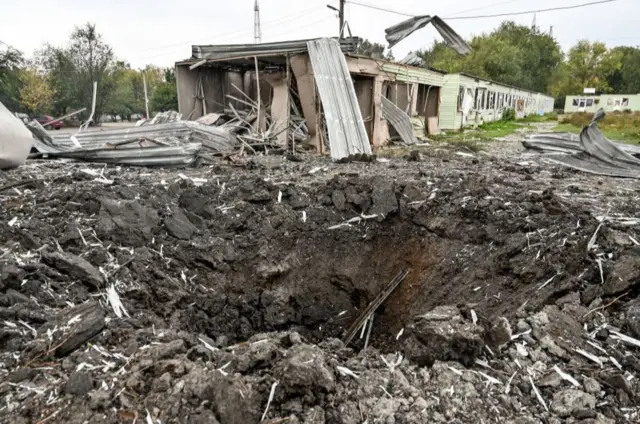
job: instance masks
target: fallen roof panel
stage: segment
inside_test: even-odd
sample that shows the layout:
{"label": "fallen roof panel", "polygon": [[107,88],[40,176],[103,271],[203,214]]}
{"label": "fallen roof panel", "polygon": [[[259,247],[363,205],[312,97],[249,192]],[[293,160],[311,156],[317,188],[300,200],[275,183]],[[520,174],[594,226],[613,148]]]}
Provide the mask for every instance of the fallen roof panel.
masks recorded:
{"label": "fallen roof panel", "polygon": [[332,159],[339,160],[355,154],[362,154],[371,155],[371,149],[353,84],[345,57],[337,41],[333,39],[320,39],[308,41],[308,49],[316,83],[324,111]]}
{"label": "fallen roof panel", "polygon": [[579,137],[572,134],[540,134],[526,136],[522,146],[543,152],[545,160],[590,173],[598,175],[640,179],[640,159],[635,156],[640,154],[640,149],[634,146],[627,146],[612,142],[604,137],[597,125],[598,120],[605,116],[601,108],[595,115],[591,123],[582,130]]}
{"label": "fallen roof panel", "polygon": [[387,120],[396,130],[403,141],[409,145],[417,143],[417,140],[413,131],[413,126],[410,118],[406,113],[385,97],[382,97],[382,112],[383,118]]}
{"label": "fallen roof panel", "polygon": [[[300,40],[254,44],[211,45],[192,45],[192,59],[208,59],[215,60],[241,58],[249,56],[262,56],[292,54],[306,52],[308,43],[315,39]],[[340,49],[344,52],[351,52],[355,51],[359,42],[358,36],[340,39]]]}
{"label": "fallen roof panel", "polygon": [[414,32],[424,27],[430,23],[434,26],[450,47],[462,55],[466,55],[471,52],[471,48],[462,37],[440,18],[437,16],[424,15],[426,16],[418,16],[410,18],[386,29],[385,28],[386,39],[389,44],[389,48],[391,48]]}

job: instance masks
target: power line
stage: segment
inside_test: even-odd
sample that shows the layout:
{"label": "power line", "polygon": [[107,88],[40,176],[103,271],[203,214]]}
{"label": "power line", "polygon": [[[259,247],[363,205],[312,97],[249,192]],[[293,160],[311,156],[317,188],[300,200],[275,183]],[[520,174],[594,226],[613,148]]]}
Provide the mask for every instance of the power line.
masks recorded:
{"label": "power line", "polygon": [[[254,29],[247,29],[230,32],[220,33],[211,35],[194,40],[190,40],[169,45],[153,47],[137,50],[141,52],[146,51],[160,50],[175,47],[181,47],[185,45],[212,39],[215,38],[227,38],[231,35],[250,32]],[[325,9],[321,6],[315,6],[310,8],[304,9],[293,14],[286,15],[277,19],[264,22],[264,26],[287,21],[295,19],[304,15],[311,11]]]}
{"label": "power line", "polygon": [[488,15],[468,16],[462,17],[451,17],[447,18],[448,20],[457,19],[469,19],[488,18],[510,16],[514,16],[527,14],[538,13],[553,11],[566,10],[580,8],[600,4],[608,3],[618,1],[616,0],[601,0],[575,5],[569,6],[565,6],[543,9],[524,11],[519,12],[507,13]]}
{"label": "power line", "polygon": [[494,3],[489,5],[468,9],[453,13],[454,14],[448,15],[451,16],[455,16],[460,14],[479,10],[486,9],[498,6],[507,5],[505,4],[513,3],[517,1],[523,1],[521,0],[508,0],[498,3]]}
{"label": "power line", "polygon": [[[473,19],[498,17],[513,16],[536,13],[548,12],[552,11],[565,10],[580,8],[600,4],[608,3],[618,1],[616,0],[600,0],[569,6],[564,6],[551,8],[505,13],[485,15],[464,16],[458,17],[454,16],[446,17],[447,20],[452,20]],[[401,12],[382,7],[360,2],[356,0],[348,0],[349,3],[367,8],[378,10],[403,16],[410,17],[414,17],[418,15]]]}

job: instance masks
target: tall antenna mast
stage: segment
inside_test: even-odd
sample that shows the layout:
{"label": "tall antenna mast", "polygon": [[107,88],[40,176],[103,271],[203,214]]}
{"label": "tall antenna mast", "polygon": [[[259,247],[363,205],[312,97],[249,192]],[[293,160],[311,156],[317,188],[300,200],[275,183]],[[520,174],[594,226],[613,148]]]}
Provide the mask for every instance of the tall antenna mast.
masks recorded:
{"label": "tall antenna mast", "polygon": [[260,17],[259,4],[258,0],[255,0],[254,7],[254,43],[261,43],[261,36]]}

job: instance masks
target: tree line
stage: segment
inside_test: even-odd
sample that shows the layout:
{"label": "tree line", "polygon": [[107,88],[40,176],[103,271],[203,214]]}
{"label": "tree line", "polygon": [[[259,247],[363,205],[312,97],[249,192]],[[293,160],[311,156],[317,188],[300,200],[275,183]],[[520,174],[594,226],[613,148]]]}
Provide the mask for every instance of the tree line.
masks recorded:
{"label": "tree line", "polygon": [[[632,93],[640,93],[640,48],[627,46],[608,48],[603,42],[578,41],[565,55],[556,39],[549,33],[543,32],[537,27],[519,25],[511,21],[505,21],[494,31],[475,36],[469,42],[473,52],[465,57],[458,54],[441,41],[435,41],[430,47],[414,52],[425,61],[425,65],[434,69],[450,73],[462,72],[533,91],[549,94],[556,99],[556,107],[563,108],[566,95],[582,94],[585,87],[595,88],[598,93],[627,94]],[[385,52],[383,45],[367,42],[363,43],[358,52],[365,55],[382,59],[394,56],[389,51]]]}
{"label": "tree line", "polygon": [[146,80],[150,111],[178,110],[174,70],[170,68],[164,69],[150,65],[141,70],[134,69],[126,62],[117,59],[111,47],[106,44],[94,25],[88,23],[74,29],[66,46],[60,47],[47,44],[35,52],[33,58],[27,59],[22,52],[0,42],[0,101],[11,111],[33,114],[47,114],[58,116],[86,107],[87,111],[80,116],[85,120],[90,112],[93,93],[93,82],[97,83],[96,109],[94,119],[107,115],[130,120],[133,115],[145,115],[143,74]]}

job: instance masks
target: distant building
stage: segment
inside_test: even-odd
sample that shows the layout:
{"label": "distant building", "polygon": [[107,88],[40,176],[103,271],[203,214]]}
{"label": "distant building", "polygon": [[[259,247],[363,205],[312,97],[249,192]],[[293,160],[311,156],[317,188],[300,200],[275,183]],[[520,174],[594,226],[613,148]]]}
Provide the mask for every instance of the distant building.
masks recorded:
{"label": "distant building", "polygon": [[640,111],[640,94],[613,94],[589,95],[570,96],[566,97],[564,112],[567,113],[584,112],[595,113],[599,108],[603,108],[605,112],[609,112],[629,110],[634,111]]}
{"label": "distant building", "polygon": [[545,114],[553,111],[554,99],[550,96],[467,74],[461,73],[459,74],[445,74],[440,106],[440,128],[446,130],[457,130],[475,124],[479,125],[488,122],[500,120],[505,109],[515,109],[518,119],[533,114]]}

